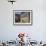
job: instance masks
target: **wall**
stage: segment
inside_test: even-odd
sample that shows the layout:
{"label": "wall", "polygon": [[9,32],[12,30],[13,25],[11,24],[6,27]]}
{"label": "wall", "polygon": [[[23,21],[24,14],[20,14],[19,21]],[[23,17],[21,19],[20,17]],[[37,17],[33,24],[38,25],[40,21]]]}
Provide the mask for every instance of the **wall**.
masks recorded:
{"label": "wall", "polygon": [[[46,1],[44,0],[17,0],[16,3],[13,4],[13,5],[9,2],[6,0],[0,0],[0,40],[12,40],[10,39],[15,40],[15,38],[16,38],[18,33],[21,32],[25,32],[31,35],[31,38],[34,40],[38,40],[36,41],[44,40],[42,41],[46,40]],[[32,26],[17,26],[13,25],[13,10],[21,10],[21,9],[25,10],[23,9],[28,10],[33,10],[33,22]]]}

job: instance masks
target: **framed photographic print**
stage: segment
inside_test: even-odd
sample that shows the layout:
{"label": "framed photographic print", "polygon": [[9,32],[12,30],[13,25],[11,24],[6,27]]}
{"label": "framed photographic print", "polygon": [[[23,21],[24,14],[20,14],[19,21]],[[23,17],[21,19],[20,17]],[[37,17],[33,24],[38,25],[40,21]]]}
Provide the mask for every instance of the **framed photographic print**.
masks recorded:
{"label": "framed photographic print", "polygon": [[32,24],[32,10],[13,10],[13,24]]}

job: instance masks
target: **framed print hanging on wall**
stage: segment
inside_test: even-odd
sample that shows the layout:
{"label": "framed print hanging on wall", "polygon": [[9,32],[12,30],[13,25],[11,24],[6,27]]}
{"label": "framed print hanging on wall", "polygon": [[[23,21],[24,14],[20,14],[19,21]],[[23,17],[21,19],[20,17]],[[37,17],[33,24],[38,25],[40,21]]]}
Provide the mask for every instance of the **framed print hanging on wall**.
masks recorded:
{"label": "framed print hanging on wall", "polygon": [[32,24],[32,10],[13,10],[13,24],[22,24],[20,25],[25,24]]}

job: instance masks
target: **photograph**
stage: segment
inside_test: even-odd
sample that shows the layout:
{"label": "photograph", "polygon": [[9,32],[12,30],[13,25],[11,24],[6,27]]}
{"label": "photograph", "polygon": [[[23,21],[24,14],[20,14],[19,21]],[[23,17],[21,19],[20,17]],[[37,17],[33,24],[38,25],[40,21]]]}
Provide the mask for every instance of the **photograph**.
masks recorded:
{"label": "photograph", "polygon": [[32,10],[13,10],[13,24],[32,24]]}

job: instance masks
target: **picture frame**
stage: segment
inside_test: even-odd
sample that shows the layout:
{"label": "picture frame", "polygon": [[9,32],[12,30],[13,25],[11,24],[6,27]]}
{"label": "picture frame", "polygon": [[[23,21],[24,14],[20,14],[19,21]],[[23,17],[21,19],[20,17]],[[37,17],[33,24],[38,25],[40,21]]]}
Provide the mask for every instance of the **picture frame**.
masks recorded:
{"label": "picture frame", "polygon": [[32,10],[13,10],[13,24],[16,25],[32,25]]}

